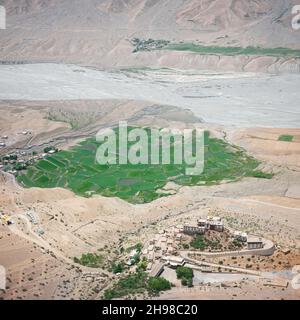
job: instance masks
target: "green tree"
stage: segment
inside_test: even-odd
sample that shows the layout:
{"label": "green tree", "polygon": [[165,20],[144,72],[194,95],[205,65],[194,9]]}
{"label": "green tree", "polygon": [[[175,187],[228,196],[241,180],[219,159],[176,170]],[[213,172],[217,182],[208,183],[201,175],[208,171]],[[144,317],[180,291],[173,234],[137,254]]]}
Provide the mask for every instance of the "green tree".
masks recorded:
{"label": "green tree", "polygon": [[187,286],[192,287],[193,285],[193,278],[194,276],[193,269],[186,267],[180,266],[179,268],[178,266],[176,270],[177,278],[180,279],[183,286]]}
{"label": "green tree", "polygon": [[150,277],[148,281],[148,286],[151,291],[155,293],[158,293],[162,291],[170,290],[172,285],[171,284],[169,281],[164,278],[158,277]]}

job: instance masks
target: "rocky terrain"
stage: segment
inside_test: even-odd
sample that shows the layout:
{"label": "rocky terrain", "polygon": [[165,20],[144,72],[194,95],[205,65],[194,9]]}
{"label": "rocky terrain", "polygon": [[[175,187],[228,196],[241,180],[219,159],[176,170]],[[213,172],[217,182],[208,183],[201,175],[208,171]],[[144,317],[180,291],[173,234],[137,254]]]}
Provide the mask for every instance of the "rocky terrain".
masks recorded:
{"label": "rocky terrain", "polygon": [[[99,129],[117,125],[120,120],[126,120],[131,124],[141,126],[183,128],[198,127],[209,130],[212,136],[242,148],[261,162],[259,168],[271,173],[272,178],[244,177],[233,183],[222,181],[219,185],[184,187],[170,183],[165,187],[171,195],[146,204],[131,204],[120,199],[100,196],[81,197],[66,189],[54,188],[24,188],[18,184],[13,174],[0,171],[0,212],[11,215],[14,225],[0,225],[0,262],[7,270],[7,289],[0,291],[0,299],[101,299],[105,290],[123,276],[111,272],[111,265],[119,257],[121,248],[128,250],[139,242],[146,242],[161,230],[206,216],[211,212],[223,218],[235,229],[249,229],[255,234],[272,240],[276,246],[276,256],[262,260],[253,257],[253,265],[261,267],[262,271],[279,270],[291,277],[291,266],[300,264],[299,258],[300,242],[300,150],[299,85],[300,58],[296,56],[202,54],[189,51],[167,50],[163,47],[140,51],[136,50],[133,39],[160,40],[159,44],[178,43],[206,46],[300,49],[300,32],[291,28],[292,8],[298,0],[71,0],[0,0],[7,12],[7,29],[0,31],[0,157],[15,152],[35,151],[39,155],[49,145],[65,150],[96,134]],[[240,281],[188,289],[179,285],[161,296],[162,299],[300,299],[300,291],[291,287],[277,288],[244,279]],[[99,254],[103,260],[97,269],[81,265],[75,260],[87,253]],[[30,211],[35,213],[36,221],[31,220]],[[250,261],[240,258],[241,266]]]}
{"label": "rocky terrain", "polygon": [[0,59],[3,63],[12,62],[64,62],[103,67],[146,66],[164,66],[195,69],[247,71],[280,71],[299,72],[299,59],[286,58],[234,56],[232,57],[195,55],[188,52],[183,53],[159,51],[150,53],[146,52],[134,53],[130,40],[135,37],[145,39],[151,38],[178,42],[183,41],[215,46],[256,46],[268,48],[283,47],[299,49],[300,33],[292,29],[291,22],[293,16],[291,12],[293,5],[297,4],[296,0],[241,1],[231,0],[196,1],[192,0],[101,0],[86,0],[83,6],[82,1],[2,0],[0,4],[5,5],[7,12],[7,29],[0,32],[0,42],[5,45],[1,48]]}
{"label": "rocky terrain", "polygon": [[[234,219],[239,225],[232,225],[237,228],[248,226],[255,232],[271,239],[279,246],[294,249],[293,254],[288,258],[294,263],[299,263],[299,203],[300,199],[299,178],[300,149],[299,145],[299,129],[244,129],[224,128],[210,128],[214,135],[222,137],[224,133],[228,142],[243,146],[251,154],[263,161],[263,167],[275,173],[274,179],[245,178],[238,182],[209,187],[178,187],[174,195],[154,201],[148,204],[133,205],[119,199],[96,196],[85,198],[77,196],[70,191],[62,189],[41,189],[35,188],[25,189],[18,185],[11,175],[1,173],[0,186],[0,210],[12,215],[15,223],[11,228],[0,226],[1,252],[1,264],[7,268],[8,276],[8,289],[1,294],[2,298],[26,299],[30,298],[57,299],[99,299],[112,280],[118,280],[117,276],[110,273],[107,268],[116,257],[116,249],[122,247],[127,248],[136,243],[147,241],[157,230],[205,216],[211,210],[223,217]],[[137,124],[152,125],[187,126],[189,122],[183,123],[184,113],[181,114],[181,122],[173,116],[180,111],[161,106],[151,107],[152,115],[147,103],[112,101],[101,101],[79,102],[74,101],[60,102],[2,102],[2,108],[7,110],[2,118],[1,134],[8,132],[9,136],[15,137],[10,148],[28,148],[28,142],[14,132],[26,130],[30,124],[33,135],[30,143],[38,146],[52,138],[59,148],[66,148],[94,132],[96,127],[113,123],[123,114]],[[277,290],[270,291],[262,286],[250,286],[249,290],[246,283],[238,294],[252,299],[254,294],[265,295],[272,299],[288,298],[299,299],[298,292],[290,288],[286,291]],[[74,263],[73,258],[88,252],[100,253],[105,258],[103,268],[94,269],[86,268]],[[223,294],[218,286],[212,286],[210,292],[190,291],[189,298],[212,298]],[[274,142],[282,132],[296,136],[295,142]],[[162,295],[166,299],[180,297],[180,293],[176,287],[169,295]],[[37,217],[37,224],[33,224],[28,215],[28,211],[34,211]],[[82,121],[74,128],[67,124],[70,119]],[[29,124],[32,118],[36,119],[41,118],[40,122]],[[265,149],[258,144],[262,139],[265,143]],[[194,118],[193,123],[206,126]],[[50,120],[48,114],[58,118]],[[110,105],[111,113],[104,108]],[[89,120],[92,112],[94,121]],[[187,119],[191,119],[191,115],[187,113]],[[261,287],[262,293],[258,293]]]}

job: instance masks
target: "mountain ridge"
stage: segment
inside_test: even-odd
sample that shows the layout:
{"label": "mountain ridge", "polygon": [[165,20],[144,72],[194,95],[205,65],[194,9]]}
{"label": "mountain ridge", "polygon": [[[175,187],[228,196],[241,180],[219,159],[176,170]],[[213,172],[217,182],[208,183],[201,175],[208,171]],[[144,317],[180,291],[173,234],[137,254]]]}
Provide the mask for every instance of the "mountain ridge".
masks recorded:
{"label": "mountain ridge", "polygon": [[[196,0],[100,0],[88,0],[84,2],[77,0],[70,1],[66,0],[1,0],[0,5],[4,5],[7,11],[7,30],[0,30],[0,61],[59,62],[74,63],[104,67],[126,66],[126,59],[132,66],[140,65],[140,61],[152,60],[152,55],[148,53],[142,53],[134,54],[129,40],[135,37],[143,39],[153,38],[179,42],[193,42],[211,46],[256,46],[268,48],[281,47],[300,49],[300,31],[293,30],[291,26],[292,16],[292,8],[298,0]],[[168,53],[161,52],[156,55],[164,58]],[[183,59],[191,54],[180,52]]]}

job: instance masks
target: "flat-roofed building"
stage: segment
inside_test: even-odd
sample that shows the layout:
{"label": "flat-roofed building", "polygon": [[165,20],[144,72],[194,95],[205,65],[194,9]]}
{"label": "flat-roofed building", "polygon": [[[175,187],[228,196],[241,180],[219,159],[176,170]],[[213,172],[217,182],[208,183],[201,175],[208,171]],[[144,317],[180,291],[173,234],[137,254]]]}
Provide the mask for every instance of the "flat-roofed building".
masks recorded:
{"label": "flat-roofed building", "polygon": [[204,219],[199,219],[197,222],[198,226],[201,227],[206,227],[207,223],[208,222]]}
{"label": "flat-roofed building", "polygon": [[223,232],[224,230],[224,226],[222,222],[220,221],[210,221],[209,226],[210,224],[210,230],[214,230],[216,231]]}
{"label": "flat-roofed building", "polygon": [[204,234],[205,232],[205,227],[193,226],[189,225],[185,225],[184,227],[184,231],[182,231],[186,234],[191,235],[200,234]]}
{"label": "flat-roofed building", "polygon": [[163,261],[167,261],[165,262],[167,263],[172,267],[182,266],[186,263],[185,262],[184,258],[175,256],[166,256],[162,258]]}
{"label": "flat-roofed building", "polygon": [[176,237],[176,241],[181,241],[182,237],[182,235],[181,234],[177,234]]}
{"label": "flat-roofed building", "polygon": [[184,230],[184,226],[182,225],[177,225],[176,228],[180,231],[178,232],[183,232]]}
{"label": "flat-roofed building", "polygon": [[249,250],[256,249],[260,249],[264,247],[264,242],[263,244],[262,238],[254,236],[248,236],[247,241],[247,245]]}

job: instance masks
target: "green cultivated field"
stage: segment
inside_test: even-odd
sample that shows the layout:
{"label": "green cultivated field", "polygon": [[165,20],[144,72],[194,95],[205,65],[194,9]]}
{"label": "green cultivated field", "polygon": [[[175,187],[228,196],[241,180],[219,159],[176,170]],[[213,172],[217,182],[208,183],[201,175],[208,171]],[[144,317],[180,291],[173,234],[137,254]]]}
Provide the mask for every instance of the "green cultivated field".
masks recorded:
{"label": "green cultivated field", "polygon": [[[178,165],[173,164],[165,165],[99,165],[95,159],[96,151],[100,144],[93,138],[88,139],[67,151],[61,151],[44,159],[29,167],[23,174],[18,176],[18,181],[26,187],[34,187],[49,188],[60,187],[69,189],[82,196],[89,196],[93,194],[99,194],[109,197],[118,197],[132,203],[147,203],[169,194],[156,192],[165,186],[168,181],[173,181],[180,185],[192,186],[199,185],[214,185],[224,181],[228,182],[237,180],[245,176],[253,176],[261,178],[272,178],[256,170],[259,162],[246,154],[243,150],[228,144],[222,140],[211,138],[207,132],[205,138],[205,170],[200,176],[185,176],[186,164]],[[172,156],[173,150],[172,144],[171,151]]]}
{"label": "green cultivated field", "polygon": [[292,142],[294,138],[294,136],[290,135],[281,135],[278,139],[279,141]]}
{"label": "green cultivated field", "polygon": [[183,51],[187,51],[199,53],[205,55],[226,55],[230,56],[235,55],[248,55],[271,56],[279,56],[279,57],[283,56],[300,57],[300,50],[294,49],[284,48],[278,47],[280,48],[271,48],[249,47],[232,47],[210,46],[206,46],[198,45],[190,43],[180,43],[178,44],[170,44],[162,49],[168,50]]}
{"label": "green cultivated field", "polygon": [[272,56],[279,57],[289,56],[292,57],[300,57],[300,50],[280,47],[274,48],[270,48],[254,47],[250,46],[246,47],[215,46],[205,46],[203,45],[185,42],[177,43],[170,43],[170,41],[162,40],[157,40],[149,39],[147,40],[135,38],[132,40],[132,44],[135,48],[133,52],[145,51],[164,50],[185,51],[198,53],[204,55],[223,55],[227,56],[242,55]]}

